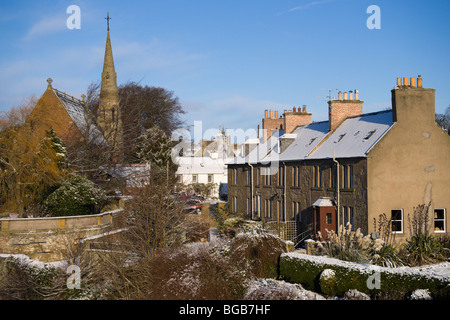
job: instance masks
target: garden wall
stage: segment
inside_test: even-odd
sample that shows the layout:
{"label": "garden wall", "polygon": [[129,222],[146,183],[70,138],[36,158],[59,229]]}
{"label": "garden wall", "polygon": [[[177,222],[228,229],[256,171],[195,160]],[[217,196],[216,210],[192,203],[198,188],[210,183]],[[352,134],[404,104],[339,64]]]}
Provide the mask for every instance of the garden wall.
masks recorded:
{"label": "garden wall", "polygon": [[[444,277],[406,267],[398,268],[389,268],[343,261],[337,259],[321,256],[313,256],[294,252],[281,254],[279,268],[280,278],[289,282],[302,284],[306,289],[327,294],[333,296],[341,296],[350,289],[354,289],[372,296],[379,296],[388,297],[394,299],[404,299],[411,292],[417,289],[429,289],[434,299],[450,299],[450,277]],[[324,274],[334,276],[324,279]],[[327,271],[323,273],[325,269],[332,269]]]}
{"label": "garden wall", "polygon": [[62,259],[67,246],[82,239],[98,235],[114,229],[119,226],[124,217],[124,208],[115,210],[95,215],[62,217],[28,218],[16,218],[0,219],[0,253],[7,254],[24,254],[35,260],[46,262],[58,261]]}

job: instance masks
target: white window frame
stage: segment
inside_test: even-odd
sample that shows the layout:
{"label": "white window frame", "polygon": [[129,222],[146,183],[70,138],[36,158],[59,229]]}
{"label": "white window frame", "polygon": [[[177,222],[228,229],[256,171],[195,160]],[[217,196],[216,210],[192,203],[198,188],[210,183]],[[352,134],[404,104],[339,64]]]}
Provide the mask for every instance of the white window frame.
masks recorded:
{"label": "white window frame", "polygon": [[440,221],[442,221],[443,220],[444,230],[435,230],[435,223],[436,219],[437,218],[433,217],[433,229],[434,233],[446,233],[446,209],[444,208],[434,208],[433,213],[436,213],[436,210],[443,210],[444,214],[444,218],[442,219],[437,219]]}
{"label": "white window frame", "polygon": [[[391,209],[391,232],[394,234],[403,234],[404,232],[404,210],[402,209]],[[401,220],[392,220],[392,211],[395,211],[393,210],[397,210],[401,211]],[[393,231],[392,228],[392,223],[395,221],[401,221],[401,231]]]}

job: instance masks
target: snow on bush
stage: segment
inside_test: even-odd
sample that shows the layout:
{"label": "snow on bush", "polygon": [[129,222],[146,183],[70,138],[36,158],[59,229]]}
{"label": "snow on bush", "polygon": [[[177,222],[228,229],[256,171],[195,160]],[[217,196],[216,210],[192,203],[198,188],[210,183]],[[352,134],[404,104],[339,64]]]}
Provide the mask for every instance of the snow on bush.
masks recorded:
{"label": "snow on bush", "polygon": [[280,255],[286,251],[286,245],[284,241],[277,236],[269,233],[259,225],[255,226],[244,227],[243,231],[236,235],[231,245],[230,252],[231,260],[238,264],[240,264],[242,268],[249,269],[254,276],[259,277],[275,278],[277,274],[278,259]]}
{"label": "snow on bush", "polygon": [[63,182],[61,186],[46,199],[44,203],[50,211],[52,216],[70,216],[94,214],[99,212],[99,204],[106,199],[106,195],[104,191],[95,187],[94,183],[84,177],[78,175],[74,175],[67,180]]}
{"label": "snow on bush", "polygon": [[248,289],[243,298],[245,300],[325,300],[324,297],[314,292],[306,290],[299,284],[294,284],[288,283],[284,281],[280,281],[272,279],[256,279],[251,282]]}

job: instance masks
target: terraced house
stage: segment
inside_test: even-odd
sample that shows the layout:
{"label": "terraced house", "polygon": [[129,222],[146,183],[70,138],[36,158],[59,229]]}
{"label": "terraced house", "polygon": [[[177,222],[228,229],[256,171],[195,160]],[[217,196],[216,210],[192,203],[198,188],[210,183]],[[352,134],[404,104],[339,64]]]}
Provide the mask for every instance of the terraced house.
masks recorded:
{"label": "terraced house", "polygon": [[363,113],[358,91],[339,93],[338,98],[328,101],[329,120],[310,123],[310,115],[304,106],[302,110],[285,111],[281,117],[273,117],[273,112],[266,112],[262,129],[271,130],[260,139],[250,140],[244,155],[228,163],[228,200],[232,211],[248,214],[252,219],[276,221],[295,226],[295,237],[291,235],[296,241],[320,234],[326,238],[326,230],[337,230],[337,226],[351,224],[353,229],[360,228],[365,235],[374,232],[374,220],[384,213],[392,222],[391,228],[400,242],[409,236],[408,217],[418,205],[430,203],[430,228],[434,234],[449,233],[448,210],[450,203],[448,185],[450,174],[449,164],[450,140],[448,134],[435,123],[435,89],[423,88],[421,75],[417,78],[397,78],[397,83],[391,92],[393,109],[372,113]]}

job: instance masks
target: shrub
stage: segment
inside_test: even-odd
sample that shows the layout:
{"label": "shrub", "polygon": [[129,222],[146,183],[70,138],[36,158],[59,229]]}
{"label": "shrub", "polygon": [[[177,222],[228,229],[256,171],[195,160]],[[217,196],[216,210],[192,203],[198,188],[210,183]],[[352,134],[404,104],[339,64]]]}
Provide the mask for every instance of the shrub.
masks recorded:
{"label": "shrub", "polygon": [[95,187],[94,183],[84,177],[77,175],[73,175],[68,180],[64,181],[58,189],[48,196],[44,203],[49,210],[52,216],[67,216],[86,215],[99,213],[102,205],[106,199],[104,191]]}
{"label": "shrub", "polygon": [[429,263],[433,263],[437,261],[441,261],[445,260],[445,250],[441,244],[438,239],[431,235],[418,234],[411,237],[413,238],[407,240],[404,246],[406,250],[406,255],[411,265],[420,265]]}
{"label": "shrub", "polygon": [[[178,249],[162,250],[152,258],[143,260],[137,266],[133,266],[129,271],[135,273],[135,277],[129,279],[128,283],[134,283],[132,295],[128,297],[132,299],[171,300],[222,300],[241,299],[246,290],[246,275],[244,271],[238,270],[236,266],[232,264],[227,256],[221,254],[217,248],[211,248],[208,243],[184,247]],[[136,273],[136,269],[141,271]]]}
{"label": "shrub", "polygon": [[244,230],[233,239],[230,250],[230,258],[235,264],[239,264],[242,268],[250,271],[254,276],[262,278],[276,278],[277,274],[278,260],[280,255],[286,251],[286,244],[278,237],[269,233],[260,226],[253,226],[251,227],[244,227]]}

